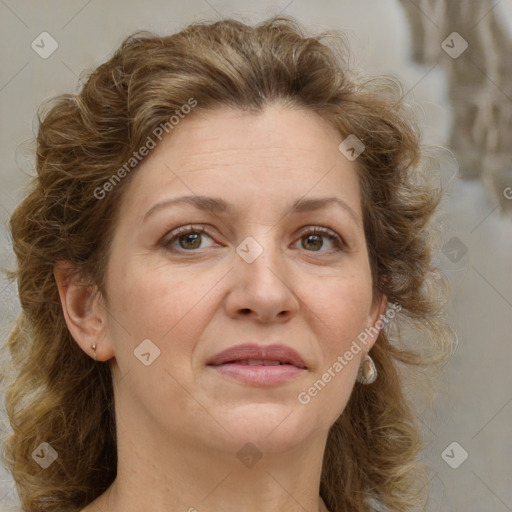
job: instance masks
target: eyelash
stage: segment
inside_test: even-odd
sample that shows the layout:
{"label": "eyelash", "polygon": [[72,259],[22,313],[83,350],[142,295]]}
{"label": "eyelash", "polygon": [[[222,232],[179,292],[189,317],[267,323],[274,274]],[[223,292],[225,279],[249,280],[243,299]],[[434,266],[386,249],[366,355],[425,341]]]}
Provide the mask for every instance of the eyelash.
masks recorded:
{"label": "eyelash", "polygon": [[[166,250],[183,253],[192,253],[198,251],[195,249],[188,250],[184,249],[174,249],[170,245],[181,237],[191,233],[205,234],[214,240],[214,238],[208,231],[205,225],[188,225],[186,226],[182,226],[170,232],[168,236],[166,236],[163,242],[163,245]],[[321,234],[333,243],[335,248],[324,251],[306,251],[309,252],[329,253],[343,251],[346,247],[342,237],[330,228],[318,226],[309,227],[303,228],[300,233],[298,239],[299,240],[305,236],[313,234],[316,235]]]}

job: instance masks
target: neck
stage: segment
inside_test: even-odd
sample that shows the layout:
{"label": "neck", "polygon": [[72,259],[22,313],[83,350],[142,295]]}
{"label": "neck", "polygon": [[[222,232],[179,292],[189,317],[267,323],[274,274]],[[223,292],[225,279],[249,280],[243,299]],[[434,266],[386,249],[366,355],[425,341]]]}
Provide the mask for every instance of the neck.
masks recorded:
{"label": "neck", "polygon": [[329,511],[326,506],[325,503],[321,497],[319,498],[320,504],[320,512],[329,512]]}
{"label": "neck", "polygon": [[261,448],[253,448],[244,442],[245,450],[228,449],[216,451],[186,439],[176,439],[172,443],[173,435],[143,436],[139,432],[150,431],[141,429],[133,423],[128,424],[118,423],[118,465],[117,478],[109,489],[92,504],[91,512],[98,509],[104,512],[136,512],[143,510],[150,512],[169,512],[174,511],[207,512],[276,512],[284,510],[288,512],[329,512],[319,496],[320,479],[327,432],[319,432],[307,441],[284,452],[274,449],[266,451],[265,440],[258,442]]}

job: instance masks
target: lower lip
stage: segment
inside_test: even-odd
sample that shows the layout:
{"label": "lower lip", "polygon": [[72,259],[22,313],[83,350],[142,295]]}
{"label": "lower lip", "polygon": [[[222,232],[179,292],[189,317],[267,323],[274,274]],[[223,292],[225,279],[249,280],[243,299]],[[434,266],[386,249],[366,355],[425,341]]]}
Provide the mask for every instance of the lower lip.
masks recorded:
{"label": "lower lip", "polygon": [[291,365],[246,365],[229,363],[216,366],[210,365],[209,367],[223,375],[234,379],[244,383],[256,386],[270,386],[284,383],[294,379],[303,374],[307,370]]}

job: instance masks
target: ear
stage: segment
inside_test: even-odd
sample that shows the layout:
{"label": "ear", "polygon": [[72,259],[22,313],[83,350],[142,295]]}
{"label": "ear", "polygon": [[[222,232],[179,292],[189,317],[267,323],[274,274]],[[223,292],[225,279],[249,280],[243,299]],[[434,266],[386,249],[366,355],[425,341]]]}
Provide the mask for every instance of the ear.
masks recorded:
{"label": "ear", "polygon": [[374,301],[370,310],[368,317],[367,330],[366,328],[367,337],[365,343],[366,353],[368,353],[375,343],[382,329],[386,322],[386,317],[385,313],[388,305],[388,299],[386,295],[381,295],[381,297]]}
{"label": "ear", "polygon": [[[107,333],[107,316],[102,297],[96,286],[85,280],[70,262],[58,261],[54,268],[54,276],[57,284],[65,321],[72,336],[86,354],[99,361],[106,361],[115,355]],[[92,349],[94,344],[96,349]]]}

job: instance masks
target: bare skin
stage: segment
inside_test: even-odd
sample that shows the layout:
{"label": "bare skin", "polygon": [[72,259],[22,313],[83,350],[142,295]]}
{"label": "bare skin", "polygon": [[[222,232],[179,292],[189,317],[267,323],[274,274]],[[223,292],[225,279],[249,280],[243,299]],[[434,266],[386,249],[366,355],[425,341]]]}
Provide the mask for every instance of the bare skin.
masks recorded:
{"label": "bare skin", "polygon": [[[374,325],[384,311],[386,299],[374,300],[368,255],[363,227],[358,178],[355,166],[337,150],[342,137],[315,113],[272,105],[257,115],[226,109],[189,115],[144,160],[125,189],[108,264],[105,298],[67,278],[65,263],[58,266],[55,273],[68,326],[79,346],[92,358],[91,345],[96,344],[96,359],[111,362],[114,377],[118,446],[118,472],[112,486],[81,512],[229,512],[326,511],[319,494],[321,468],[328,430],[344,409],[353,388],[361,359],[375,341],[374,337],[306,404],[297,399],[343,355],[361,332]],[[234,380],[208,365],[209,359],[224,349],[246,342],[286,345],[299,353],[307,367],[285,383],[258,386]],[[202,210],[191,204],[155,205],[183,196],[210,196],[230,204],[231,212]],[[263,251],[250,263],[235,250],[250,236]],[[313,210],[291,211],[295,201],[330,197],[338,199]],[[150,364],[146,366],[133,354],[144,339],[149,341]],[[193,224],[192,235],[175,230]],[[252,452],[251,464],[239,453]],[[154,346],[161,352],[154,360]],[[256,246],[241,245],[252,252]]]}

